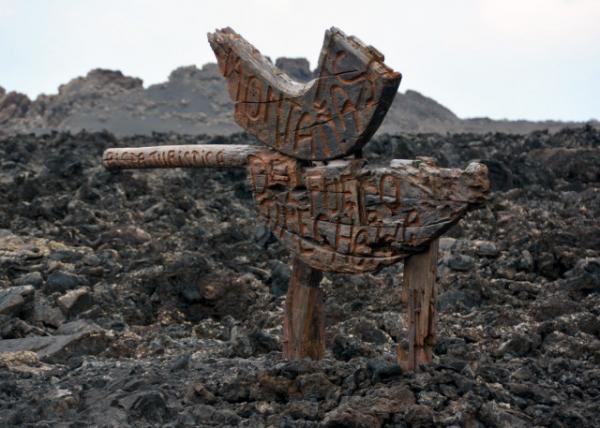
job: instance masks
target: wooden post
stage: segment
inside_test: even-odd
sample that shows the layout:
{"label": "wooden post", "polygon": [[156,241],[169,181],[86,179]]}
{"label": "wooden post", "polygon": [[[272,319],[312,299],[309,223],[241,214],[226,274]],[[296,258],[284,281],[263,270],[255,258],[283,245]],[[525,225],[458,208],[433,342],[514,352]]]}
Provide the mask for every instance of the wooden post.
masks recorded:
{"label": "wooden post", "polygon": [[437,293],[436,280],[438,245],[438,239],[434,239],[426,251],[407,257],[404,266],[404,292],[408,303],[407,314],[408,336],[409,345],[408,356],[398,345],[398,359],[400,363],[406,370],[415,371],[421,364],[432,363],[432,350],[436,340],[435,327],[436,303]]}
{"label": "wooden post", "polygon": [[292,273],[286,299],[283,338],[283,350],[284,358],[292,360],[308,357],[315,360],[321,359],[325,351],[324,331],[325,327],[324,310],[324,298],[323,291],[319,286],[322,276],[322,272],[312,268],[303,262],[298,257],[294,257]]}

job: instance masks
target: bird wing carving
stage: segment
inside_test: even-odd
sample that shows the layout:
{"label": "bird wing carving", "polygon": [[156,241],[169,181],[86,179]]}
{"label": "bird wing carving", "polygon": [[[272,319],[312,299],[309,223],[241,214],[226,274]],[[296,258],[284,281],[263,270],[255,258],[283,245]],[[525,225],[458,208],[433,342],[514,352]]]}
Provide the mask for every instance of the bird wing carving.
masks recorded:
{"label": "bird wing carving", "polygon": [[221,72],[227,80],[229,94],[235,105],[234,118],[239,125],[269,147],[294,158],[308,160],[327,160],[339,158],[360,150],[379,127],[397,92],[401,75],[385,65],[383,54],[352,36],[347,36],[340,29],[332,28],[326,32],[316,72],[316,78],[305,84],[295,82],[282,72],[241,36],[228,27],[208,34],[209,42],[216,55]]}

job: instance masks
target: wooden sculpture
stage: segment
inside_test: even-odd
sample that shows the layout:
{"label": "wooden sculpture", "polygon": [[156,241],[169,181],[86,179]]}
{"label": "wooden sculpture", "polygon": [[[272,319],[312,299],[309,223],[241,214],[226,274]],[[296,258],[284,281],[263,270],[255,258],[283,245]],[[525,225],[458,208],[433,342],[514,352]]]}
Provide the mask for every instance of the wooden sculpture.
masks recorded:
{"label": "wooden sculpture", "polygon": [[473,162],[464,170],[439,168],[428,158],[413,160],[392,160],[388,167],[370,167],[360,150],[380,125],[397,91],[401,76],[385,65],[383,54],[335,28],[326,32],[315,79],[305,84],[295,83],[232,29],[227,28],[208,35],[235,107],[234,117],[238,124],[261,141],[266,147],[246,145],[195,145],[108,149],[103,156],[104,166],[112,168],[245,167],[260,217],[293,255],[293,270],[286,301],[283,344],[284,356],[289,359],[307,358],[320,359],[324,354],[324,298],[320,283],[322,272],[365,273],[405,260],[403,296],[408,305],[409,353],[398,347],[398,359],[408,371],[431,361],[435,338],[436,270],[438,237],[466,213],[484,200],[489,190],[486,166]]}

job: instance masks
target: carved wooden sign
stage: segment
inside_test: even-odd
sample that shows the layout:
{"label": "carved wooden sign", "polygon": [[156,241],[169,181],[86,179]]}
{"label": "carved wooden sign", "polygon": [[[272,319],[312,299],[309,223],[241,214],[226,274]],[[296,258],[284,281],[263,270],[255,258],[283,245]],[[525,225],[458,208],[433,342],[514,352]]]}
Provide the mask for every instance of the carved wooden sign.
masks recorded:
{"label": "carved wooden sign", "polygon": [[302,167],[297,161],[275,153],[260,152],[249,156],[249,171],[251,186],[259,212],[276,236],[294,253],[310,266],[321,271],[356,273],[375,271],[384,266],[390,265],[412,254],[424,251],[429,243],[458,221],[467,210],[484,199],[488,187],[486,166],[476,163],[470,164],[466,170],[442,169],[423,161],[395,162],[387,168],[372,168],[359,159],[336,161],[324,166]]}
{"label": "carved wooden sign", "polygon": [[322,160],[339,158],[359,150],[370,138],[378,128],[394,98],[402,76],[385,65],[383,55],[354,37],[348,37],[338,29],[332,28],[326,32],[316,73],[317,78],[306,84],[299,84],[277,69],[250,44],[229,27],[208,35],[209,42],[216,55],[220,69],[226,79],[230,96],[235,104],[235,121],[269,147],[294,158],[309,160]]}
{"label": "carved wooden sign", "polygon": [[387,167],[372,167],[361,156],[361,149],[380,125],[397,91],[401,75],[385,65],[383,54],[335,28],[326,32],[315,79],[307,84],[295,83],[232,29],[227,28],[208,35],[235,106],[235,119],[244,129],[258,138],[266,147],[243,145],[194,145],[107,149],[102,157],[106,168],[241,167],[247,168],[249,181],[260,217],[294,255],[293,272],[287,297],[283,344],[285,358],[322,358],[324,351],[324,303],[319,283],[324,271],[351,273],[371,272],[400,261],[405,260],[404,291],[408,305],[409,343],[408,353],[398,348],[398,357],[406,369],[416,369],[419,364],[430,362],[435,338],[435,269],[437,257],[437,238],[465,214],[484,200],[489,190],[486,166],[473,162],[463,170],[439,168],[428,158],[413,160],[392,160]]}

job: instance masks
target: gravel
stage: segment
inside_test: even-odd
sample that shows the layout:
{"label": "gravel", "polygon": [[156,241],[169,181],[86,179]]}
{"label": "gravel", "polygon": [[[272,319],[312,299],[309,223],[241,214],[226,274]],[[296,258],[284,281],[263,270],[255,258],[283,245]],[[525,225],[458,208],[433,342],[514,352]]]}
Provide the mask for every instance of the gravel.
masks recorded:
{"label": "gravel", "polygon": [[281,353],[282,311],[289,270],[287,252],[257,220],[242,170],[105,171],[100,164],[102,150],[112,146],[199,143],[255,143],[243,133],[224,138],[160,134],[119,139],[108,133],[20,135],[0,140],[0,388],[0,426],[102,426],[393,427],[459,426],[517,427],[521,426],[596,427],[600,403],[600,131],[585,127],[551,134],[539,132],[523,136],[503,134],[405,135],[379,136],[367,146],[366,156],[378,164],[393,158],[435,157],[440,165],[462,167],[477,158],[489,166],[494,191],[484,207],[467,215],[441,239],[438,268],[440,312],[434,362],[417,373],[404,373],[395,361],[396,346],[406,346],[406,326],[401,298],[402,264],[366,276],[326,275],[322,283],[326,297],[327,351],[324,361],[283,361]]}

